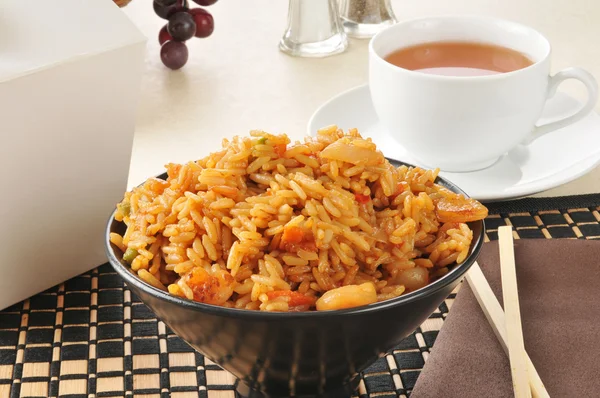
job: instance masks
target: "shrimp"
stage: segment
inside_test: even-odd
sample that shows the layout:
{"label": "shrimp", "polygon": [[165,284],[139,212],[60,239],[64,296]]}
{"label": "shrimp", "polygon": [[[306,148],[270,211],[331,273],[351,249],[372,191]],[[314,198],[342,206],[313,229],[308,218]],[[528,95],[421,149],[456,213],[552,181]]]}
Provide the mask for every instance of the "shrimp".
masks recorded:
{"label": "shrimp", "polygon": [[426,268],[418,267],[413,267],[415,268],[410,268],[403,271],[397,276],[396,281],[399,284],[404,286],[409,291],[414,291],[427,285],[430,281],[429,272]]}
{"label": "shrimp", "polygon": [[221,269],[217,266],[214,266],[210,273],[202,267],[195,267],[186,277],[185,281],[192,291],[194,295],[194,300],[208,304],[219,305],[223,305],[232,295],[234,290],[235,280],[228,272]]}
{"label": "shrimp", "polygon": [[326,292],[317,300],[316,307],[318,311],[344,309],[371,304],[377,302],[377,295],[375,287],[371,282],[367,282],[360,285],[349,285],[333,289]]}
{"label": "shrimp", "polygon": [[[344,161],[353,164],[358,165],[373,166],[385,163],[385,158],[381,152],[375,150],[374,144],[362,139],[355,139],[348,137],[344,137],[332,143],[322,150],[319,156],[324,159]],[[371,144],[374,148],[368,148]]]}
{"label": "shrimp", "polygon": [[463,223],[485,219],[488,214],[488,209],[483,205],[477,201],[471,198],[466,198],[462,195],[456,194],[452,194],[439,200],[436,205],[436,214],[439,221],[443,223],[452,222]]}

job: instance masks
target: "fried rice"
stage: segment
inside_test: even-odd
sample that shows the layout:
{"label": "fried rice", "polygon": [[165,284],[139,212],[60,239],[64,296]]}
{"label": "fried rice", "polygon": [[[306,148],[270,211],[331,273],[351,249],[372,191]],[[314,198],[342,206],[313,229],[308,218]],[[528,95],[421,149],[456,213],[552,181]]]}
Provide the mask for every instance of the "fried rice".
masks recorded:
{"label": "fried rice", "polygon": [[286,135],[274,135],[261,131],[252,131],[249,136],[223,140],[223,149],[195,162],[166,165],[168,179],[151,178],[126,194],[117,207],[115,218],[126,225],[124,234],[111,233],[110,239],[123,253],[123,259],[142,280],[173,295],[209,304],[250,310],[281,311],[332,310],[369,304],[396,297],[424,286],[448,272],[448,267],[463,262],[467,257],[474,234],[466,223],[487,217],[487,209],[477,201],[458,195],[435,183],[438,171],[392,165],[368,138],[364,138],[354,129],[345,133],[334,125],[320,130],[316,136],[292,144]]}

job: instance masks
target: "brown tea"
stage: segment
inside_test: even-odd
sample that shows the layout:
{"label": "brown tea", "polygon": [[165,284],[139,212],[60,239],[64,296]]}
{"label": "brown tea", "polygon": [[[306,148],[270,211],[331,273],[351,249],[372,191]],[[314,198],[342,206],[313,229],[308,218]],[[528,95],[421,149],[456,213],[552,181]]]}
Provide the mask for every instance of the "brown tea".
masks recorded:
{"label": "brown tea", "polygon": [[395,51],[384,58],[387,62],[405,69],[433,74],[453,76],[476,76],[496,74],[509,72],[524,68],[533,64],[531,60],[523,54],[514,50],[496,45],[470,42],[431,42],[404,48]]}

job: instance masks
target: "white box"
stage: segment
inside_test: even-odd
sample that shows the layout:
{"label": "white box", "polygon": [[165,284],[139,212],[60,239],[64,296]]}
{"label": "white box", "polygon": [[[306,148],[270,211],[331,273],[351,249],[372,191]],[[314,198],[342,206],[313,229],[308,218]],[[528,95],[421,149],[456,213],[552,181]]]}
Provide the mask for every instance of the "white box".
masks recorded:
{"label": "white box", "polygon": [[8,306],[99,265],[104,262],[103,232],[111,210],[121,198],[126,188],[145,50],[145,38],[111,0],[48,1],[44,0],[0,0],[0,168],[2,175],[0,182],[0,309]]}

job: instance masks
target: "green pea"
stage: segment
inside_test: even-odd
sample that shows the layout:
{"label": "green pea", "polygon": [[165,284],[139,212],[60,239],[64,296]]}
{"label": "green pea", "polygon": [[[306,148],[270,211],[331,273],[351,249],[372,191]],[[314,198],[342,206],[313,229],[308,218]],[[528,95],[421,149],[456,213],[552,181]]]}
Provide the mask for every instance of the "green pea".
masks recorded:
{"label": "green pea", "polygon": [[129,216],[131,211],[131,206],[129,202],[125,202],[125,201],[118,205],[119,210],[125,215],[123,216]]}
{"label": "green pea", "polygon": [[123,257],[124,260],[130,264],[131,264],[138,254],[138,252],[136,249],[128,248],[124,254]]}
{"label": "green pea", "polygon": [[267,140],[267,138],[265,137],[261,137],[258,141],[257,143],[261,145],[265,144]]}

